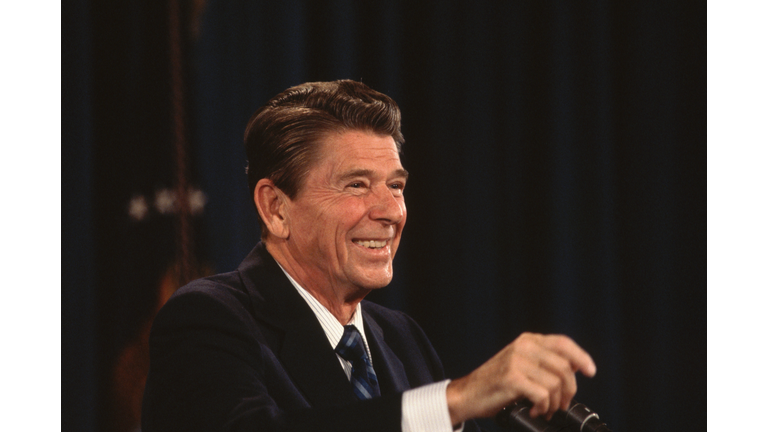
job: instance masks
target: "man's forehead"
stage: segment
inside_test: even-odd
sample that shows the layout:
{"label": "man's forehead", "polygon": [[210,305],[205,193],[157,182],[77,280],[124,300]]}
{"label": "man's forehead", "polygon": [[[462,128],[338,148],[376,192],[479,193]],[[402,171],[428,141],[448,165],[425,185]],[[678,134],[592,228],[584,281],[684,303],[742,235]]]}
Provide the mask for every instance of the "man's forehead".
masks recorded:
{"label": "man's forehead", "polygon": [[[357,177],[372,177],[376,175],[376,173],[374,170],[365,168],[354,168],[352,169],[338,173],[339,178],[343,179],[349,179]],[[388,177],[401,177],[407,179],[409,174],[408,171],[403,168],[396,168],[388,173]]]}
{"label": "man's forehead", "polygon": [[403,170],[398,149],[394,140],[391,136],[375,134],[371,132],[354,130],[345,132],[328,134],[321,142],[320,159],[335,166],[336,170],[350,171],[389,169],[396,164],[395,170]]}

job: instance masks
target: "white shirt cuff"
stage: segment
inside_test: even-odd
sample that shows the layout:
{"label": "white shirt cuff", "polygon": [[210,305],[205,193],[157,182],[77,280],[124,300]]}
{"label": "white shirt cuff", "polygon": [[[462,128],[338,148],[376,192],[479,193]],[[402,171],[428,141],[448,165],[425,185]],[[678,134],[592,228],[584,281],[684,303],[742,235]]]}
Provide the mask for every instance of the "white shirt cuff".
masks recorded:
{"label": "white shirt cuff", "polygon": [[[402,398],[402,416],[401,423],[403,432],[428,432],[437,431],[454,432],[450,419],[447,402],[446,391],[450,379],[405,391]],[[463,430],[463,425],[458,430]]]}

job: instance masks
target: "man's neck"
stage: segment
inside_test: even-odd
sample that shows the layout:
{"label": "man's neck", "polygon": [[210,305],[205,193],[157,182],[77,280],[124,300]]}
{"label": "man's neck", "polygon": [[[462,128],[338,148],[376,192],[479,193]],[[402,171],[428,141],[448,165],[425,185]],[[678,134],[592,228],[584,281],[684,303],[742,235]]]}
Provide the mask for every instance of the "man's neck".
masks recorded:
{"label": "man's neck", "polygon": [[275,260],[294,281],[315,298],[343,325],[349,323],[355,313],[357,306],[369,291],[355,287],[351,289],[332,284],[327,275],[314,275],[304,267],[299,264],[284,248],[265,241],[266,249]]}

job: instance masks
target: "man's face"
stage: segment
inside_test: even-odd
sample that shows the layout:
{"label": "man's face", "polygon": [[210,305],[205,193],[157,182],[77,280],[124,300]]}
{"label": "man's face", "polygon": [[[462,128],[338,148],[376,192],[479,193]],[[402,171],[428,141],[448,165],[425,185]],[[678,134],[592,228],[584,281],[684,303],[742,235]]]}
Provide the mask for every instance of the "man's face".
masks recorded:
{"label": "man's face", "polygon": [[389,136],[382,136],[362,131],[348,131],[341,133],[330,133],[323,141],[318,160],[310,171],[295,199],[288,201],[289,240],[288,247],[307,279],[303,283],[330,284],[328,288],[339,290],[377,289],[388,285],[392,278],[392,263],[406,219],[406,209],[403,195],[407,174],[402,166],[394,140]]}

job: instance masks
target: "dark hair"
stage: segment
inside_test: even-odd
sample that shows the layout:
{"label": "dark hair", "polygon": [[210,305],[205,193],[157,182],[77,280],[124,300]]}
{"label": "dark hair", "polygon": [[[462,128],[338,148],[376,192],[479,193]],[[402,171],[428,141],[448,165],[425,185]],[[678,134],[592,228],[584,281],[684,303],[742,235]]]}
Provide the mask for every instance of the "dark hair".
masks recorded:
{"label": "dark hair", "polygon": [[244,141],[248,160],[247,172],[249,187],[252,197],[257,182],[263,178],[268,178],[291,199],[295,198],[307,174],[318,157],[319,144],[328,133],[352,130],[370,131],[377,134],[392,136],[399,152],[404,141],[400,123],[401,116],[399,108],[393,99],[372,89],[361,82],[349,80],[306,83],[288,89],[274,97],[252,115],[246,128]]}

